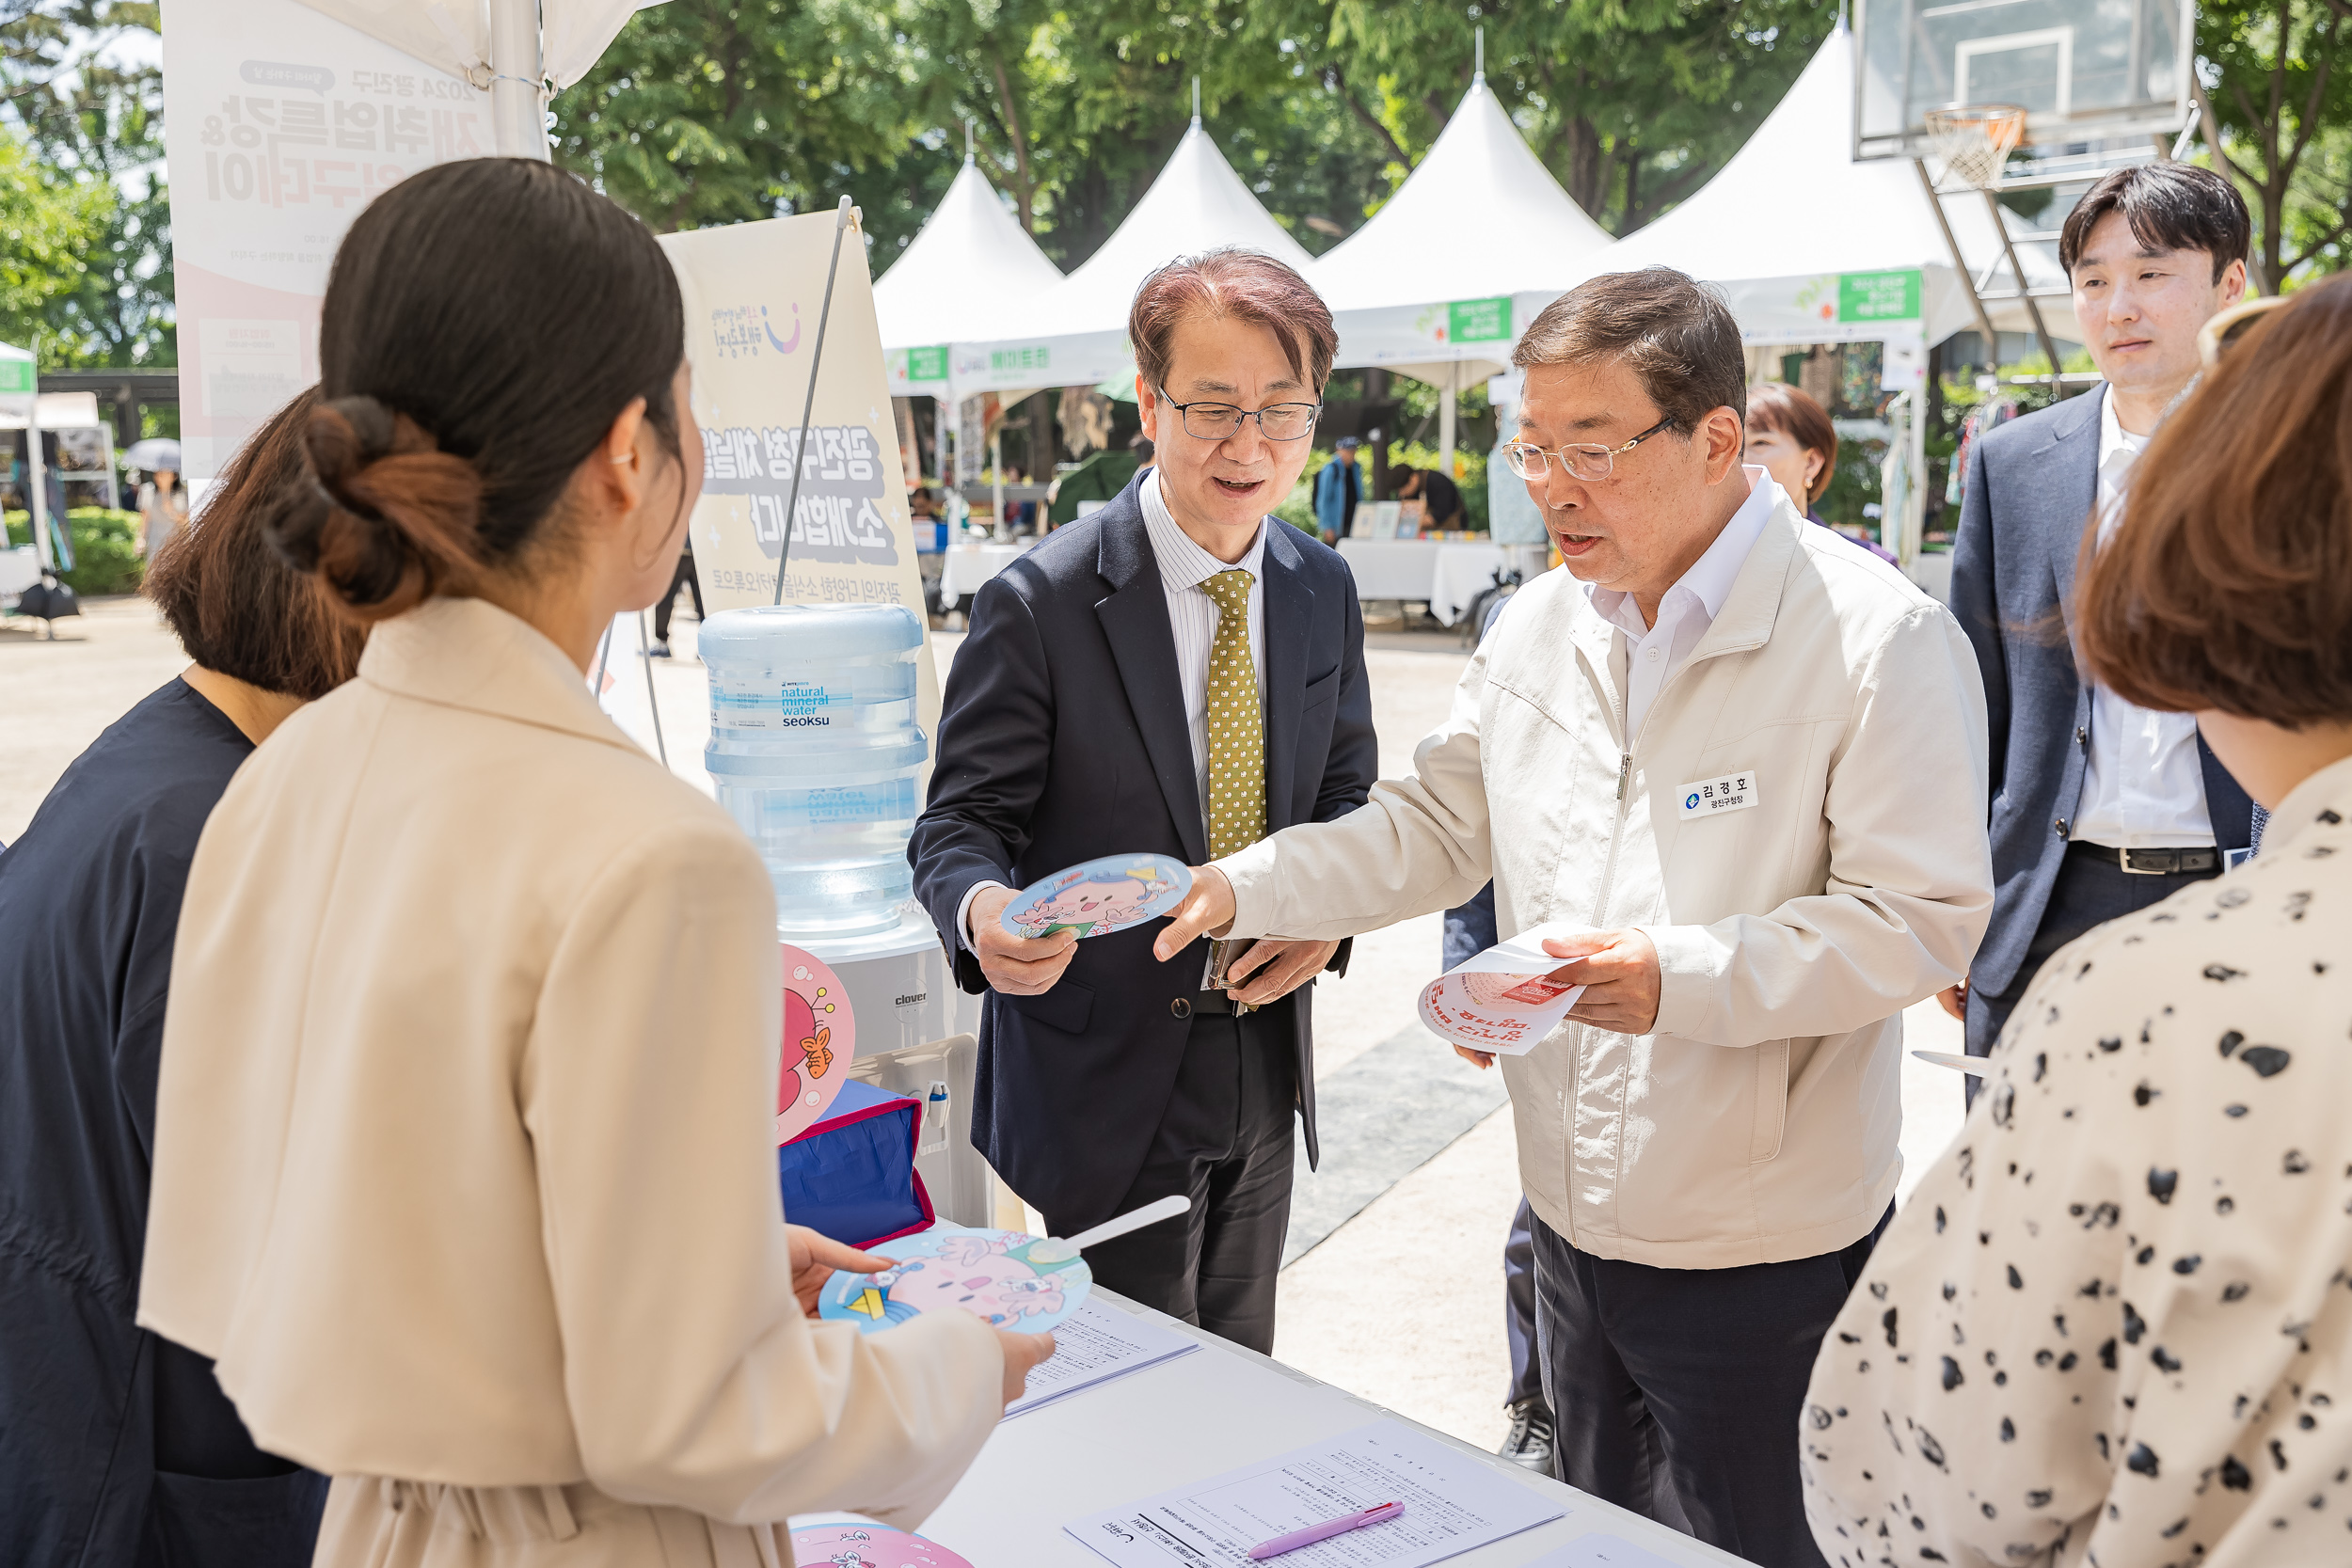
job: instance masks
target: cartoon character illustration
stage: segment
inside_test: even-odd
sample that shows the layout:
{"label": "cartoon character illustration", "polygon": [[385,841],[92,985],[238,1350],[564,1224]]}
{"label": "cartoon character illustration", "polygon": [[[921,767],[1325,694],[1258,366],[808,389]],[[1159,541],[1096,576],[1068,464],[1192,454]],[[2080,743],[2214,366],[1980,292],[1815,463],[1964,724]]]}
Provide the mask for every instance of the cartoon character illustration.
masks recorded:
{"label": "cartoon character illustration", "polygon": [[1041,937],[1065,929],[1076,931],[1081,937],[1106,934],[1121,923],[1133,921],[1150,895],[1145,885],[1131,877],[1106,881],[1081,881],[1035,902],[1016,917],[1025,937]]}
{"label": "cartoon character illustration", "polygon": [[[1066,1304],[1065,1289],[1057,1270],[1042,1271],[1012,1254],[1006,1240],[983,1234],[961,1234],[942,1239],[932,1257],[905,1259],[890,1269],[871,1275],[868,1287],[850,1303],[852,1310],[894,1323],[923,1313],[961,1308],[998,1327],[1014,1327],[1028,1318],[1047,1318],[1061,1311]],[[879,1302],[866,1301],[879,1291]]]}
{"label": "cartoon character illustration", "polygon": [[[837,1074],[825,1084],[837,1057],[846,1062],[850,1044],[848,1019],[827,980],[803,964],[790,966],[783,997],[782,1065],[777,1100],[777,1136],[781,1143],[806,1130],[831,1097],[830,1088],[840,1080]],[[835,1046],[835,1024],[844,1029],[838,1052]]]}

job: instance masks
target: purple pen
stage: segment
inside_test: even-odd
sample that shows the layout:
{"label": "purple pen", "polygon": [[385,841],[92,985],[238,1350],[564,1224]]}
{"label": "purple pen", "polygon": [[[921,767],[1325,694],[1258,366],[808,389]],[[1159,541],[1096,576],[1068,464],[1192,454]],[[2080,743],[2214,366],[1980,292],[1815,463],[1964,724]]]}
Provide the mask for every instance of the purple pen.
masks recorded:
{"label": "purple pen", "polygon": [[1273,1538],[1251,1548],[1248,1557],[1254,1560],[1270,1559],[1362,1527],[1387,1521],[1400,1515],[1404,1508],[1402,1501],[1391,1501],[1351,1515],[1343,1515]]}

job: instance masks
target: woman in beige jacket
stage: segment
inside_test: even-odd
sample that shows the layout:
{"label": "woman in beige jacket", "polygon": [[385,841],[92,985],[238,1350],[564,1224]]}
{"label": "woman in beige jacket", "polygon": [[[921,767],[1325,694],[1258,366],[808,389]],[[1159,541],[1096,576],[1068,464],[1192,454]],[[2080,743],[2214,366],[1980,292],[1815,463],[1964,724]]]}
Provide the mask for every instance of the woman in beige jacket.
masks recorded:
{"label": "woman in beige jacket", "polygon": [[278,546],[374,628],[357,680],[292,720],[237,775],[207,826],[190,874],[166,1026],[140,1324],[216,1359],[218,1378],[262,1447],[335,1476],[317,1560],[381,1565],[789,1563],[784,1516],[822,1506],[914,1525],[946,1494],[1049,1341],[949,1315],[867,1338],[803,1316],[827,1264],[859,1256],[782,1223],[770,1126],[778,1063],[780,982],[771,891],[755,852],[724,815],[642,755],[601,713],[583,682],[598,631],[667,584],[700,475],[675,277],[650,234],[570,176],[523,160],[478,160],[427,169],[382,197],[356,222],[336,261],[321,325],[322,398],[308,441],[321,488],[275,520]]}

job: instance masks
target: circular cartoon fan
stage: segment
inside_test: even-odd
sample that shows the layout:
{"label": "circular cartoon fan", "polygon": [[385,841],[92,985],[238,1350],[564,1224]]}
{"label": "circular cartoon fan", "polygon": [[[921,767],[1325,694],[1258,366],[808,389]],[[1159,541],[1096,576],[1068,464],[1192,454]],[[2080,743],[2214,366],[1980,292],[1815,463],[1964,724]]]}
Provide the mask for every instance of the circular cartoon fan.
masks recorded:
{"label": "circular cartoon fan", "polygon": [[866,1275],[834,1272],[819,1292],[819,1314],[823,1319],[855,1322],[866,1332],[881,1331],[925,1312],[962,1310],[1005,1330],[1036,1334],[1055,1329],[1073,1314],[1090,1290],[1091,1271],[1081,1256],[1057,1257],[1064,1248],[1043,1247],[1043,1239],[1020,1232],[940,1225],[921,1234],[880,1244],[876,1250],[895,1259],[892,1269]]}
{"label": "circular cartoon fan", "polygon": [[854,1054],[855,1022],[840,980],[826,964],[802,949],[785,943],[782,949],[785,974],[782,1056],[775,1129],[778,1145],[791,1141],[817,1122],[836,1097]]}
{"label": "circular cartoon fan", "polygon": [[1191,889],[1192,873],[1183,863],[1162,855],[1138,853],[1103,857],[1059,872],[1017,893],[999,916],[1004,930],[1018,938],[1038,938],[1071,929],[1083,939],[1127,929],[1172,912]]}
{"label": "circular cartoon fan", "polygon": [[926,1539],[876,1524],[831,1522],[795,1530],[792,1536],[794,1559],[809,1568],[830,1563],[836,1568],[973,1568],[967,1560]]}

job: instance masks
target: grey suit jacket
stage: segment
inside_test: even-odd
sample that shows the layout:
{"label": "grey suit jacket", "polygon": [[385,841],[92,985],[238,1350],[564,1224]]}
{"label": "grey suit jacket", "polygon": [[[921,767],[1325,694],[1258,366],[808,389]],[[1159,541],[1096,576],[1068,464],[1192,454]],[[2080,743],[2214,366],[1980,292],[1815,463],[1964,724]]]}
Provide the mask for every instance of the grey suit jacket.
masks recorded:
{"label": "grey suit jacket", "polygon": [[[2080,799],[2090,722],[2090,689],[2078,672],[2073,642],[2073,603],[2078,551],[2096,507],[2102,388],[2006,424],[1977,441],[1970,455],[1953,562],[1950,607],[1975,647],[1986,689],[1990,732],[1990,829],[1996,893],[1991,925],[1971,968],[1971,986],[1997,995],[2014,984],[2050,898]],[[2221,848],[2245,848],[2250,841],[2251,802],[2199,738],[2207,808]]]}

